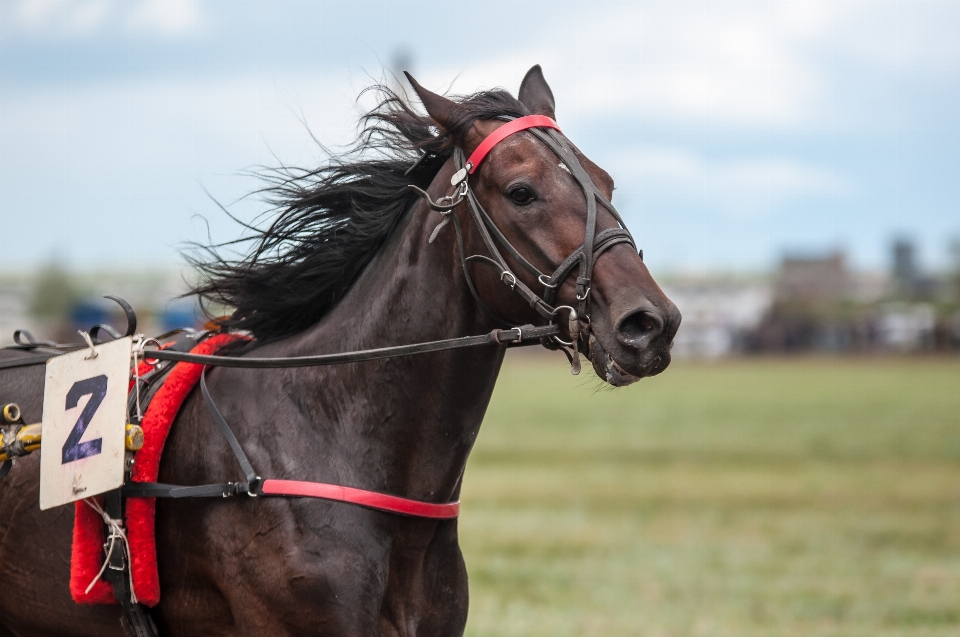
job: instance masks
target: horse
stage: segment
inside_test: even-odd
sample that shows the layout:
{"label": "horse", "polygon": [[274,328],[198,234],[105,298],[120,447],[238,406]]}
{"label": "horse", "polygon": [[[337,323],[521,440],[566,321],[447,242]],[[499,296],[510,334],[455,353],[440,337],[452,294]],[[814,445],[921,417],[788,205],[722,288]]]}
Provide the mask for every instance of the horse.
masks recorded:
{"label": "horse", "polygon": [[[593,248],[591,237],[620,227],[612,205],[613,179],[558,132],[554,134],[577,159],[562,161],[537,130],[524,130],[503,139],[463,181],[512,249],[503,258],[513,274],[491,266],[490,248],[464,200],[448,194],[459,173],[456,162],[513,119],[536,115],[556,119],[554,96],[538,65],[525,75],[517,99],[501,88],[458,97],[435,94],[408,77],[426,115],[403,94],[380,86],[378,105],[365,115],[356,147],[309,170],[283,166],[263,172],[269,216],[248,225],[254,244],[247,252],[225,254],[217,245],[200,246],[188,256],[201,274],[193,293],[235,309],[220,327],[254,337],[237,355],[248,358],[317,355],[485,333],[504,325],[544,324],[544,314],[516,290],[546,290],[551,280],[535,276],[520,260],[551,273],[571,254]],[[158,499],[156,535],[162,596],[151,614],[163,636],[366,635],[462,635],[467,619],[469,578],[459,547],[456,521],[403,516],[345,503],[304,498]],[[208,368],[207,384],[244,450],[263,475],[336,483],[440,504],[458,499],[465,468],[505,356],[504,345],[450,350],[324,367],[281,369]],[[77,606],[68,592],[72,507],[38,511],[39,461],[36,454],[22,458],[0,487],[0,636],[121,636],[120,606]],[[552,297],[571,311],[589,301],[589,312],[563,322],[557,343],[588,357],[597,376],[612,386],[624,386],[666,369],[681,313],[657,285],[632,243],[620,240],[597,254],[587,289],[573,274],[553,283]],[[160,466],[160,482],[185,485],[219,482],[236,477],[235,459],[195,389],[178,413]],[[0,371],[0,399],[18,402],[28,423],[41,419],[43,366]],[[573,173],[580,170],[598,195],[594,228],[585,228],[592,200]]]}

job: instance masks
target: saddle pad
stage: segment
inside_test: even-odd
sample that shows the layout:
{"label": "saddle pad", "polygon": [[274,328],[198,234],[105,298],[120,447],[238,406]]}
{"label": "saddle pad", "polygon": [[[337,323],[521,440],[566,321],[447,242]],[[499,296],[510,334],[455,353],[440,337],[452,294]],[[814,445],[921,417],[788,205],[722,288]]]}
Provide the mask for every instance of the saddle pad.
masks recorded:
{"label": "saddle pad", "polygon": [[[144,445],[135,455],[135,462],[131,477],[133,482],[157,482],[160,460],[167,436],[183,402],[198,382],[203,366],[199,364],[180,362],[169,373],[147,408],[141,424],[144,432]],[[85,501],[76,501],[72,548],[70,590],[74,601],[81,604],[118,604],[111,584],[101,579],[85,594],[87,588],[97,575],[104,563],[106,534],[103,519]],[[135,593],[140,603],[153,607],[160,601],[160,590],[155,537],[155,498],[130,497],[125,501],[125,527],[130,546],[132,575]],[[232,334],[217,334],[202,342],[190,351],[195,354],[214,354],[225,345],[244,337]],[[144,362],[140,364],[139,372],[142,376],[152,367]]]}

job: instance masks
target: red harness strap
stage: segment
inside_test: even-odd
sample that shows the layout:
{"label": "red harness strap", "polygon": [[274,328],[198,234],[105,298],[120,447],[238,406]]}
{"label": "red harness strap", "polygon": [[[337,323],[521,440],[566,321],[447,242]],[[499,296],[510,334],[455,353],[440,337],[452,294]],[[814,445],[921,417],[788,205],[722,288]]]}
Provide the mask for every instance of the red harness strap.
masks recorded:
{"label": "red harness strap", "polygon": [[509,136],[527,129],[537,127],[552,128],[559,131],[560,129],[556,122],[551,118],[543,115],[529,115],[509,121],[486,137],[468,158],[466,166],[469,174],[473,174],[486,156],[497,144]]}
{"label": "red harness strap", "polygon": [[261,494],[266,495],[293,497],[307,497],[331,500],[354,504],[382,511],[411,516],[436,519],[452,519],[458,517],[460,505],[459,501],[441,504],[430,503],[361,489],[323,483],[277,479],[265,479],[261,485]]}

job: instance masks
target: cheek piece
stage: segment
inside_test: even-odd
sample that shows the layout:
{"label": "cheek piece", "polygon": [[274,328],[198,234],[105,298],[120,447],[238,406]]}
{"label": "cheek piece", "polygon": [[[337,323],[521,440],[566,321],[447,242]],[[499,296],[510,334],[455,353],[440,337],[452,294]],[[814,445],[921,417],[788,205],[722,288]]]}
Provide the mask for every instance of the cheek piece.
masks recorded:
{"label": "cheek piece", "polygon": [[[636,250],[636,245],[618,212],[595,185],[553,119],[542,115],[531,115],[509,120],[485,138],[467,160],[459,147],[454,150],[453,157],[457,170],[450,180],[455,192],[433,202],[427,193],[411,185],[432,209],[440,213],[444,218],[430,237],[430,243],[451,218],[454,222],[461,264],[468,287],[478,304],[489,316],[502,323],[510,323],[493,312],[479,296],[468,266],[471,261],[486,263],[499,269],[501,281],[518,294],[551,325],[556,321],[560,310],[566,309],[571,342],[567,343],[555,336],[543,339],[541,344],[550,349],[563,349],[570,359],[573,373],[579,373],[579,342],[589,328],[589,298],[593,267],[600,255],[615,244],[628,243]],[[499,143],[511,135],[527,130],[552,150],[573,176],[584,193],[587,209],[584,242],[556,267],[552,274],[543,273],[515,249],[486,212],[469,184],[469,176],[475,173],[490,151]],[[465,201],[481,238],[489,254],[465,256],[463,239],[458,216],[451,213]],[[565,305],[555,306],[557,290],[578,263],[579,267],[576,283],[577,308]],[[535,293],[518,278],[501,253],[500,248],[530,273],[545,287],[542,296]],[[614,216],[620,226],[596,233],[598,202]]]}

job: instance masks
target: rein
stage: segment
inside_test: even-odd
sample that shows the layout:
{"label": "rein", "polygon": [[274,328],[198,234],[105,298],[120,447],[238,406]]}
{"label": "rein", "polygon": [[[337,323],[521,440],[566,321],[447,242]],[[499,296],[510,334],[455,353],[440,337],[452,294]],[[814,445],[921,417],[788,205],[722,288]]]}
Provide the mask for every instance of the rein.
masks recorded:
{"label": "rein", "polygon": [[488,334],[440,340],[408,345],[395,346],[350,352],[296,357],[259,358],[201,355],[165,350],[147,351],[144,355],[151,359],[195,363],[212,366],[243,368],[276,368],[309,367],[359,362],[485,345],[504,345],[519,346],[535,344],[541,340],[559,334],[559,327],[555,325],[538,326],[527,325],[508,329],[495,329]]}

